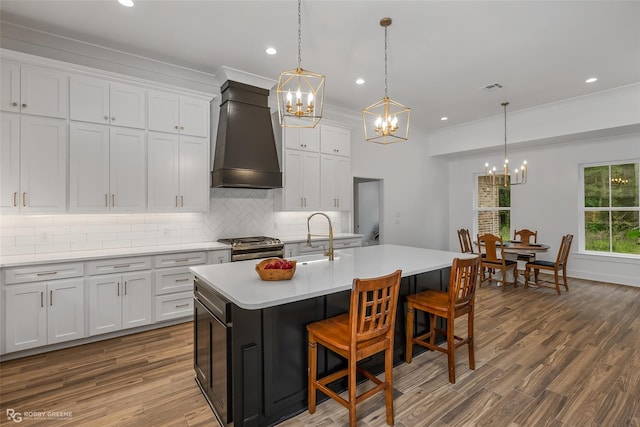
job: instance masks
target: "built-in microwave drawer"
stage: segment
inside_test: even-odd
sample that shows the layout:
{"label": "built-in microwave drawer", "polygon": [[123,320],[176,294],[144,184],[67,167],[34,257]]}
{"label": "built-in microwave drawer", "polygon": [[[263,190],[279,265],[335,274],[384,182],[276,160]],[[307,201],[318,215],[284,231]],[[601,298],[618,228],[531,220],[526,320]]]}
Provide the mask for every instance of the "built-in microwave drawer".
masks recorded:
{"label": "built-in microwave drawer", "polygon": [[4,271],[6,284],[13,284],[70,278],[83,276],[84,272],[84,267],[82,263],[66,263],[62,264],[49,264],[33,266],[8,268]]}
{"label": "built-in microwave drawer", "polygon": [[193,306],[194,302],[193,295],[193,291],[159,296],[155,297],[156,306],[155,317],[155,321],[158,322],[185,317],[193,316]]}
{"label": "built-in microwave drawer", "polygon": [[155,273],[155,295],[161,295],[178,292],[191,291],[193,290],[193,283],[194,275],[190,272],[189,267],[178,267],[174,268],[170,268],[158,270]]}

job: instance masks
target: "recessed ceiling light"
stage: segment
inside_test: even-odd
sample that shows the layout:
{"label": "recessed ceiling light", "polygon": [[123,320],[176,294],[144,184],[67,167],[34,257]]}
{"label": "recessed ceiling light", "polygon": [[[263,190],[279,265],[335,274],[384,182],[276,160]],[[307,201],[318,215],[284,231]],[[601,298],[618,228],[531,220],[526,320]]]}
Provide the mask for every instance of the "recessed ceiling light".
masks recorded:
{"label": "recessed ceiling light", "polygon": [[274,55],[278,52],[277,51],[276,49],[272,47],[268,47],[265,52],[269,55]]}
{"label": "recessed ceiling light", "polygon": [[365,80],[361,78],[358,78],[355,82],[356,84],[361,85],[365,83]]}
{"label": "recessed ceiling light", "polygon": [[440,117],[442,118],[439,120],[444,121],[448,120],[448,117]]}
{"label": "recessed ceiling light", "polygon": [[593,77],[589,78],[584,82],[589,83],[593,83],[597,81],[598,79],[596,77]]}
{"label": "recessed ceiling light", "polygon": [[129,7],[133,7],[134,5],[134,4],[133,0],[118,0],[119,3],[124,6]]}

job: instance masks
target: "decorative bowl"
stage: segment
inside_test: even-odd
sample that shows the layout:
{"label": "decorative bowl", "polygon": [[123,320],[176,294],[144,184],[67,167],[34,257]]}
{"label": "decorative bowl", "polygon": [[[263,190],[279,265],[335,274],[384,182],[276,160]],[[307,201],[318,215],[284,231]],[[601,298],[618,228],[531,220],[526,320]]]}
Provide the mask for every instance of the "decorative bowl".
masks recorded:
{"label": "decorative bowl", "polygon": [[[286,260],[279,258],[269,258],[263,260],[256,265],[255,269],[259,276],[263,281],[273,281],[290,280],[294,276],[296,268],[296,260]],[[278,261],[286,261],[292,264],[292,268],[287,269],[275,268],[266,268],[267,265],[277,262]]]}

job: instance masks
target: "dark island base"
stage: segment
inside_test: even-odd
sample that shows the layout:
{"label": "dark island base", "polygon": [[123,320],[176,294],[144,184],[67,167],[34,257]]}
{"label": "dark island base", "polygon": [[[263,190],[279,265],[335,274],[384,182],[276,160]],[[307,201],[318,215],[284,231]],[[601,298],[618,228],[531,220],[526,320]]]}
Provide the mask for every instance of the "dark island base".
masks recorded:
{"label": "dark island base", "polygon": [[[260,310],[246,310],[232,304],[228,304],[232,326],[226,329],[221,337],[212,330],[217,326],[208,321],[196,304],[194,341],[196,380],[219,421],[224,425],[233,422],[236,427],[272,426],[307,410],[307,324],[349,311],[350,291],[338,293]],[[394,339],[394,364],[404,363],[405,357],[406,295],[428,289],[444,290],[448,288],[450,268],[402,278]],[[318,374],[322,375],[346,367],[345,361],[320,346],[318,352]],[[384,372],[384,359],[381,353],[363,362],[362,366],[374,373]],[[428,319],[424,314],[417,317],[415,332],[419,333],[428,331]],[[220,352],[220,346],[226,355],[226,365],[221,367],[220,357],[214,357],[213,353]],[[414,346],[414,355],[426,351],[422,347]],[[342,384],[336,384],[336,389],[346,390],[346,381]],[[326,400],[326,396],[319,393],[317,401]],[[447,326],[440,324],[443,329]]]}

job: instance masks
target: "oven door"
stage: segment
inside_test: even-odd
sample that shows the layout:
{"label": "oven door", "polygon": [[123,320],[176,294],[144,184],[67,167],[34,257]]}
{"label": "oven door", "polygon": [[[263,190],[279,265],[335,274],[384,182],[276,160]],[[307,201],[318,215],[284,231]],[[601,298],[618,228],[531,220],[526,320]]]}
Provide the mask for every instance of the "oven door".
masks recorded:
{"label": "oven door", "polygon": [[232,250],[231,258],[231,262],[247,260],[260,259],[272,257],[284,257],[284,246],[276,248],[270,249],[263,249],[250,251],[236,252],[234,253]]}

